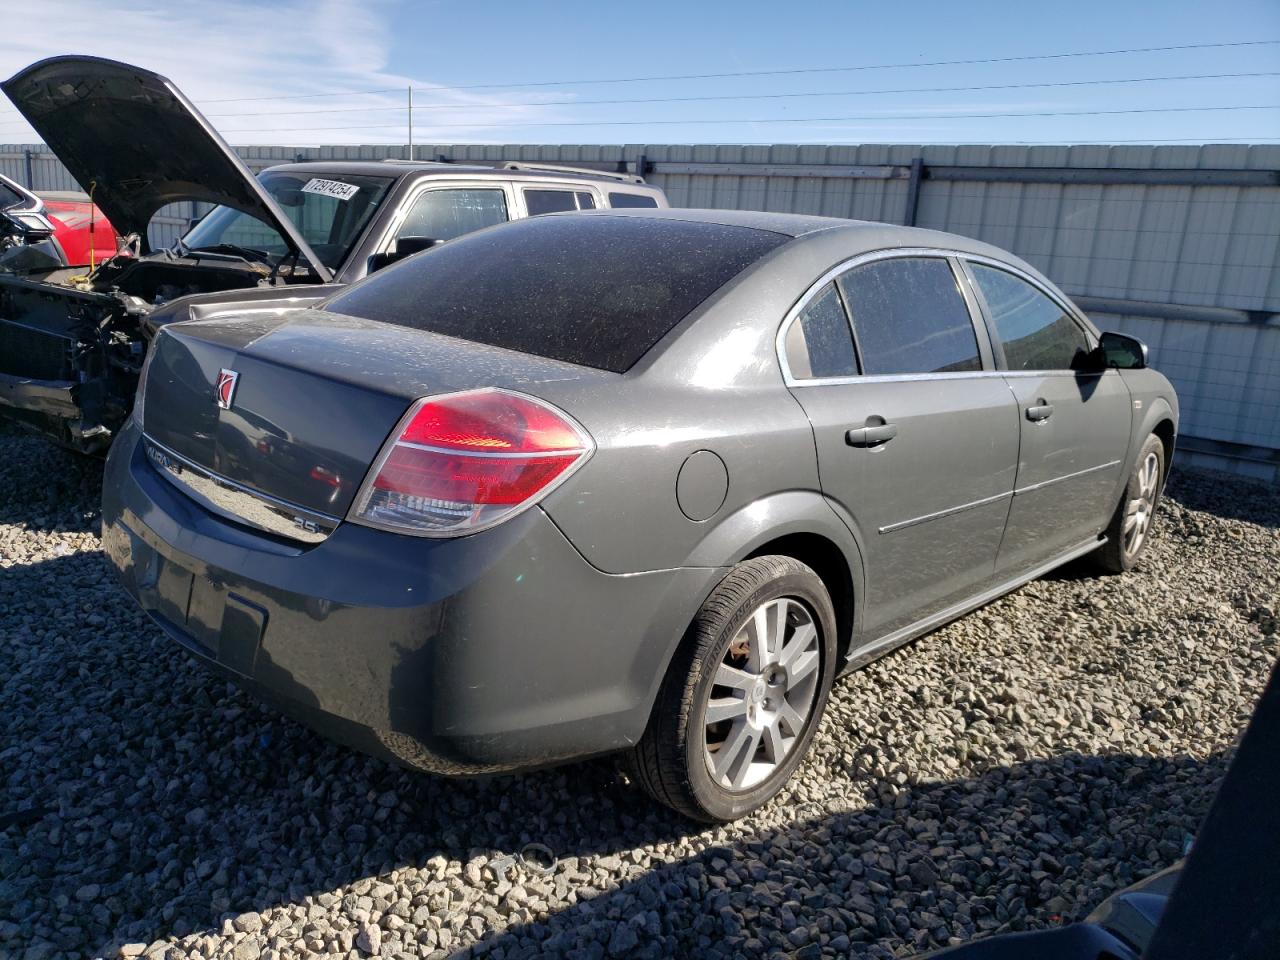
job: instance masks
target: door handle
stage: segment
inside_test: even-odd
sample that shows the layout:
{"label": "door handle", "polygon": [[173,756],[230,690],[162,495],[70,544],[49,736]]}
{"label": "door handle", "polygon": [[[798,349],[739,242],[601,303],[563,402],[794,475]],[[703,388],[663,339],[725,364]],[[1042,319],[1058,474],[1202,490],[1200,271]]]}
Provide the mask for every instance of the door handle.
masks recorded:
{"label": "door handle", "polygon": [[895,424],[889,423],[884,424],[851,429],[846,434],[846,441],[850,446],[859,447],[870,447],[885,443],[897,436],[897,428]]}
{"label": "door handle", "polygon": [[1025,411],[1027,419],[1036,422],[1047,420],[1054,413],[1054,406],[1040,399],[1035,405],[1028,406]]}

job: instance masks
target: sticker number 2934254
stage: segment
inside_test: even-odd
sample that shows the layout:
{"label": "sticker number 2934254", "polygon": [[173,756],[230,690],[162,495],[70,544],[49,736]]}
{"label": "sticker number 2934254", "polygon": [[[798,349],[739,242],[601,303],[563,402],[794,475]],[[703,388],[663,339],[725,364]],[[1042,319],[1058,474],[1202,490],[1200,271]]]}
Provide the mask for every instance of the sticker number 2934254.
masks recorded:
{"label": "sticker number 2934254", "polygon": [[313,178],[302,187],[302,192],[322,195],[345,201],[349,200],[360,191],[358,186],[343,182],[325,179]]}

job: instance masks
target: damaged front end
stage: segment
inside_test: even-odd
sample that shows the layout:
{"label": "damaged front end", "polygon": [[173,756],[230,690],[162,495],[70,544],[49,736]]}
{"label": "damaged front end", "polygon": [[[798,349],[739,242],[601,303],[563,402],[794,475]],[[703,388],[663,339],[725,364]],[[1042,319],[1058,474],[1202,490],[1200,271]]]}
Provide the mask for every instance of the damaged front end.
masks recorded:
{"label": "damaged front end", "polygon": [[0,406],[5,416],[83,453],[104,452],[129,412],[147,345],[140,322],[149,310],[145,302],[121,293],[99,293],[55,286],[18,277],[0,275]]}
{"label": "damaged front end", "polygon": [[[86,275],[65,266],[65,258],[37,259],[38,221],[18,217],[13,202],[6,203],[8,257],[0,256],[0,414],[84,453],[104,452],[128,416],[153,326],[145,322],[163,305],[171,314],[173,301],[202,294],[236,297],[258,292],[272,296],[297,284],[315,286],[332,280],[332,270],[316,255],[290,217],[181,92],[167,78],[138,67],[93,57],[56,57],[36,63],[0,84],[0,88],[78,182],[92,190],[93,202],[126,241],[128,255],[111,256]],[[206,244],[177,242],[172,250],[151,250],[147,234],[153,216],[166,205],[189,201],[214,205],[208,221],[226,226],[232,214],[254,224],[237,243],[220,234]],[[32,200],[28,190],[13,187],[14,198]]]}

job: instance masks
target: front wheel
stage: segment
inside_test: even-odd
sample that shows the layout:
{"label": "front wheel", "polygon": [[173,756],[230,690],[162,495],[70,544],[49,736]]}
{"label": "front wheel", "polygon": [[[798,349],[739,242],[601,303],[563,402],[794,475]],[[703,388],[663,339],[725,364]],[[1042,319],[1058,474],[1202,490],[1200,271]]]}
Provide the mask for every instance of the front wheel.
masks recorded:
{"label": "front wheel", "polygon": [[1104,573],[1122,573],[1131,569],[1149,542],[1156,508],[1158,504],[1166,469],[1164,445],[1158,436],[1153,434],[1148,437],[1140,451],[1122,499],[1106,530],[1107,542],[1092,555],[1094,565]]}
{"label": "front wheel", "polygon": [[664,679],[647,729],[632,758],[632,774],[653,797],[692,818],[708,822],[729,822],[759,807],[778,793],[804,757],[824,711],[836,668],[835,616],[827,589],[811,568],[788,556],[766,556],[742,562],[717,586],[698,613]]}

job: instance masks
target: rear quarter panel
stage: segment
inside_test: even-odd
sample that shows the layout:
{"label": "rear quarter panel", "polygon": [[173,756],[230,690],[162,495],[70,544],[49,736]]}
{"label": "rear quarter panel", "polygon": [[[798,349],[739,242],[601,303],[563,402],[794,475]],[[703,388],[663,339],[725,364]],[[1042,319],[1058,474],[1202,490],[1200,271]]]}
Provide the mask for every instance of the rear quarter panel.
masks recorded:
{"label": "rear quarter panel", "polygon": [[[543,504],[546,511],[590,562],[609,573],[628,573],[679,566],[721,565],[736,560],[744,544],[769,533],[768,525],[752,522],[753,509],[782,535],[788,532],[783,502],[761,503],[782,493],[801,492],[821,506],[804,518],[811,532],[851,538],[848,530],[822,498],[813,433],[806,414],[784,386],[774,344],[781,319],[816,276],[847,253],[850,244],[836,240],[818,244],[792,240],[731,281],[681,323],[642,360],[613,385],[540,383],[539,394],[573,414],[594,437],[598,448],[590,461]],[[691,520],[677,499],[677,477],[689,456],[706,449],[722,460],[727,481],[723,503],[708,517]],[[787,509],[797,506],[799,499],[784,501]]]}
{"label": "rear quarter panel", "polygon": [[[781,386],[727,392],[702,389],[651,390],[646,382],[623,382],[614,390],[584,388],[575,397],[544,388],[538,391],[574,414],[598,445],[591,459],[542,505],[553,520],[592,564],[607,573],[631,573],[689,565],[722,565],[734,558],[697,555],[700,543],[723,521],[773,493],[790,490],[819,491],[814,445],[807,418]],[[709,516],[690,520],[677,497],[677,482],[687,458],[700,451],[711,451],[723,464],[723,501]],[[714,480],[706,496],[716,497]]]}

